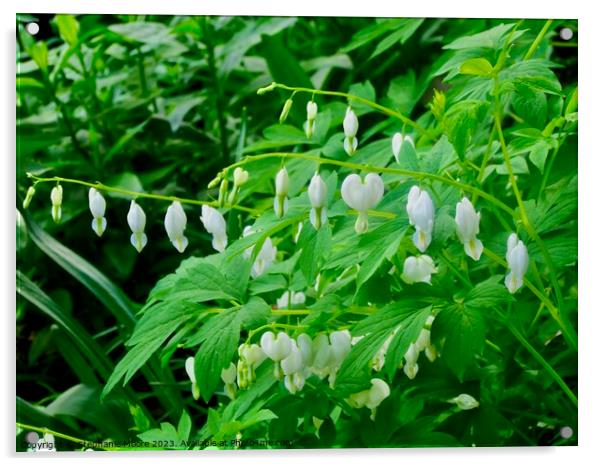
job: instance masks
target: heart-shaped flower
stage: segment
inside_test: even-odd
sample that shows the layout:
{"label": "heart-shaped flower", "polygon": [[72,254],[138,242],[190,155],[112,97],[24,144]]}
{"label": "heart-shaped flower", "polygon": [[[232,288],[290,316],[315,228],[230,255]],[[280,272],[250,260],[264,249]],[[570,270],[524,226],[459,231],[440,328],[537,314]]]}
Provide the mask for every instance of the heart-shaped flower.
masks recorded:
{"label": "heart-shaped flower", "polygon": [[374,208],[379,203],[383,196],[384,192],[384,184],[380,176],[370,172],[363,180],[359,175],[355,174],[348,175],[343,182],[341,192],[344,201],[349,207],[358,211],[359,215],[355,227],[357,234],[364,233],[368,228],[367,210]]}

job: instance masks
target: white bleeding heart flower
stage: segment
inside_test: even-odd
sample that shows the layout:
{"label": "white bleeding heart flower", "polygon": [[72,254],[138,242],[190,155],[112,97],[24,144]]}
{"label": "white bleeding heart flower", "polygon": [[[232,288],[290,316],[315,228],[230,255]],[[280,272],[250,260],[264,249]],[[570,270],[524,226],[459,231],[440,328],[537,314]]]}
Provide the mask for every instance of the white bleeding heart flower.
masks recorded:
{"label": "white bleeding heart flower", "polygon": [[290,351],[287,357],[281,360],[280,363],[284,375],[291,375],[298,372],[302,371],[304,367],[303,362],[303,356],[295,340],[291,340]]}
{"label": "white bleeding heart flower", "polygon": [[347,400],[352,407],[357,409],[365,407],[373,411],[372,415],[372,419],[374,419],[375,411],[378,406],[390,395],[390,389],[387,383],[381,379],[373,378],[371,381],[371,387],[368,389],[351,395]]}
{"label": "white bleeding heart flower", "polygon": [[55,223],[59,223],[61,219],[62,211],[63,189],[61,185],[56,185],[51,191],[50,197],[52,206],[51,211],[52,217]]}
{"label": "white bleeding heart flower", "polygon": [[182,254],[188,245],[188,240],[184,235],[185,227],[186,229],[187,218],[183,208],[180,202],[174,201],[168,208],[164,222],[165,228],[172,245]]}
{"label": "white bleeding heart flower", "polygon": [[318,377],[322,378],[329,374],[330,370],[330,364],[332,357],[332,350],[328,336],[325,334],[319,334],[312,340],[312,362],[311,369]]}
{"label": "white bleeding heart flower", "polygon": [[373,208],[379,203],[383,196],[384,192],[384,184],[380,176],[374,173],[370,173],[365,176],[364,180],[357,174],[348,175],[343,182],[341,189],[341,193],[344,201],[349,207],[358,211],[358,218],[355,224],[355,229],[358,234],[365,233],[369,228],[367,211]]}
{"label": "white bleeding heart flower", "polygon": [[470,395],[466,394],[460,394],[454,398],[447,401],[450,403],[456,404],[461,410],[470,410],[479,407],[479,402],[475,398]]}
{"label": "white bleeding heart flower", "polygon": [[350,157],[356,150],[358,145],[358,141],[356,137],[357,131],[358,131],[359,123],[356,115],[350,107],[347,107],[346,114],[343,123],[344,132],[345,136],[344,143],[344,149]]}
{"label": "white bleeding heart flower", "polygon": [[[255,278],[263,274],[268,267],[275,261],[277,253],[277,249],[273,244],[272,240],[268,236],[263,243],[261,249],[254,262],[251,269],[251,276]],[[246,226],[243,231],[243,237],[250,235],[255,233],[251,226]],[[243,255],[247,259],[252,257],[253,247],[251,247],[246,249]]]}
{"label": "white bleeding heart flower", "polygon": [[213,248],[219,252],[223,252],[227,245],[228,241],[226,229],[226,221],[220,212],[216,209],[207,205],[202,205],[202,214],[200,218],[207,232],[213,236],[212,243]]}
{"label": "white bleeding heart flower", "polygon": [[412,238],[415,245],[421,252],[425,251],[431,242],[434,223],[434,204],[428,192],[421,190],[418,186],[414,186],[409,190],[407,205],[406,209],[409,217],[410,224],[414,226],[416,231]]}
{"label": "white bleeding heart flower", "polygon": [[[383,368],[386,361],[386,354],[388,350],[390,344],[393,338],[394,334],[391,334],[385,341],[374,356],[371,358],[370,365],[373,370],[378,372]],[[352,346],[354,343],[354,339],[352,339]]]}
{"label": "white bleeding heart flower", "polygon": [[276,303],[278,309],[287,309],[293,306],[297,305],[304,304],[306,300],[306,297],[304,293],[300,291],[298,292],[285,291],[281,297],[277,299],[277,305]]}
{"label": "white bleeding heart flower", "polygon": [[308,367],[312,365],[313,359],[313,342],[311,338],[307,334],[303,333],[297,337],[297,345],[301,353],[304,367]]}
{"label": "white bleeding heart flower", "polygon": [[310,221],[315,229],[319,229],[327,220],[327,211],[326,207],[327,197],[327,188],[326,184],[319,174],[315,173],[311,180],[308,189],[308,196],[312,207],[310,211]]}
{"label": "white bleeding heart flower", "polygon": [[89,206],[91,213],[93,217],[92,224],[92,228],[95,233],[100,237],[104,232],[106,228],[107,222],[104,216],[106,211],[106,202],[104,198],[100,192],[94,188],[90,188],[89,193]]}
{"label": "white bleeding heart flower", "polygon": [[289,178],[287,170],[283,167],[277,174],[275,180],[275,187],[274,208],[275,213],[277,217],[281,218],[286,212],[288,208],[288,201],[287,197],[289,188]]}
{"label": "white bleeding heart flower", "polygon": [[403,370],[407,377],[411,380],[413,380],[416,376],[419,370],[419,367],[417,363],[413,363],[415,364],[406,364],[403,366]]}
{"label": "white bleeding heart flower", "polygon": [[331,352],[332,358],[330,363],[333,367],[338,368],[342,363],[345,358],[349,353],[351,349],[351,335],[349,330],[344,330],[340,331],[336,331],[331,333],[329,337],[331,346]]}
{"label": "white bleeding heart flower", "polygon": [[272,332],[268,331],[263,334],[260,340],[260,344],[261,348],[266,355],[268,357],[274,361],[279,362],[288,357],[292,349],[293,341],[285,332],[279,332],[277,336]]}
{"label": "white bleeding heart flower", "polygon": [[456,205],[456,213],[455,218],[456,226],[456,230],[458,237],[463,244],[466,254],[474,260],[478,261],[483,251],[483,243],[476,237],[479,232],[480,214],[476,212],[470,200],[465,197]]}
{"label": "white bleeding heart flower", "polygon": [[307,119],[305,122],[303,127],[307,138],[311,138],[315,131],[315,120],[317,116],[318,108],[317,103],[313,102],[314,101],[309,101],[306,106],[307,114]]}
{"label": "white bleeding heart flower", "polygon": [[140,253],[147,243],[147,237],[144,231],[146,223],[146,216],[142,208],[132,199],[127,216],[127,221],[132,233],[130,241],[134,248]]}
{"label": "white bleeding heart flower", "polygon": [[239,346],[238,350],[239,358],[243,359],[250,364],[256,369],[265,359],[266,355],[258,344],[252,344],[244,343]]}
{"label": "white bleeding heart flower", "polygon": [[414,142],[411,136],[407,135],[403,136],[400,132],[394,134],[392,141],[392,151],[397,163],[400,163],[400,155],[401,149],[404,143],[410,144],[414,148]]}
{"label": "white bleeding heart flower", "polygon": [[200,397],[200,391],[198,386],[194,369],[194,357],[188,357],[185,362],[185,369],[188,376],[192,384],[192,390],[193,398],[197,401]]}
{"label": "white bleeding heart flower", "polygon": [[370,409],[376,409],[390,394],[390,389],[387,383],[381,379],[375,378],[371,380],[372,387],[369,389],[366,403],[366,407]]}
{"label": "white bleeding heart flower", "polygon": [[431,257],[427,255],[422,255],[418,256],[410,256],[405,259],[403,269],[402,278],[406,283],[411,284],[421,282],[429,284],[431,283],[431,275],[438,271]]}
{"label": "white bleeding heart flower", "polygon": [[235,383],[236,379],[236,368],[235,364],[231,362],[229,366],[226,368],[222,369],[221,373],[221,377],[222,381],[226,384],[231,384]]}
{"label": "white bleeding heart flower", "polygon": [[505,279],[505,284],[509,292],[513,294],[521,288],[523,284],[524,276],[528,268],[529,261],[528,250],[524,244],[514,232],[509,237],[507,243],[506,261],[510,270]]}

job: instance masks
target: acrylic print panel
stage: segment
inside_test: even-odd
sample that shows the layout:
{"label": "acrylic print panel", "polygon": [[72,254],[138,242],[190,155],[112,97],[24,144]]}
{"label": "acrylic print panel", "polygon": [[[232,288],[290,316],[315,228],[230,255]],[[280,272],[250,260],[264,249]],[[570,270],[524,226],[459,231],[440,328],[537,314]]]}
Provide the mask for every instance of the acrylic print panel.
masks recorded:
{"label": "acrylic print panel", "polygon": [[272,449],[576,445],[577,439],[577,21],[571,20],[396,18],[226,17],[18,14],[17,19],[17,408],[17,451]]}

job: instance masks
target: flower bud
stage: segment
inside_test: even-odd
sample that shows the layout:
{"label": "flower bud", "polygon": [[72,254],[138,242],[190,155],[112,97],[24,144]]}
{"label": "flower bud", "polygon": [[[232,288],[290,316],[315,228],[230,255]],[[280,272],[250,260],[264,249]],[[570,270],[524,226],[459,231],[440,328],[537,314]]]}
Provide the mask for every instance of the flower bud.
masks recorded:
{"label": "flower bud", "polygon": [[404,143],[409,144],[414,148],[414,142],[411,136],[409,135],[402,136],[402,134],[398,132],[399,133],[395,133],[392,139],[392,151],[397,163],[400,163],[400,155],[401,149]]}
{"label": "flower bud", "polygon": [[478,261],[483,251],[483,243],[476,237],[479,232],[480,213],[476,212],[471,202],[465,196],[456,206],[456,214],[455,218],[457,235],[461,242],[463,243],[466,254],[474,260]]}
{"label": "flower bud", "polygon": [[312,178],[308,190],[308,195],[312,208],[310,212],[310,221],[314,228],[319,229],[322,224],[326,223],[327,219],[326,205],[327,199],[327,188],[326,184],[317,172]]}
{"label": "flower bud", "polygon": [[292,346],[292,340],[285,332],[279,332],[276,337],[273,332],[269,331],[263,334],[260,340],[261,348],[266,355],[275,362],[279,362],[288,357],[291,352]]}
{"label": "flower bud", "polygon": [[249,177],[249,172],[245,170],[240,167],[236,167],[234,171],[233,176],[234,182],[234,186],[238,188],[245,184],[248,181]]}
{"label": "flower bud", "polygon": [[202,213],[200,219],[208,233],[213,235],[212,244],[213,248],[219,252],[223,252],[227,245],[228,240],[226,230],[226,223],[224,218],[220,212],[211,206],[203,205],[202,208]]}
{"label": "flower bud", "polygon": [[429,284],[431,283],[431,275],[438,271],[431,257],[427,255],[422,255],[418,256],[410,256],[405,259],[403,269],[402,278],[406,283],[411,284],[421,282]]}
{"label": "flower bud", "polygon": [[192,389],[193,398],[197,401],[200,397],[200,391],[197,383],[195,374],[194,369],[194,357],[188,357],[185,362],[185,368],[187,375],[188,375],[192,385],[191,389]]}
{"label": "flower bud", "polygon": [[281,217],[285,214],[288,207],[288,201],[287,197],[289,186],[289,179],[288,174],[286,168],[282,168],[276,175],[275,184],[275,188],[276,194],[274,200],[274,209],[277,217]]}
{"label": "flower bud", "polygon": [[[218,206],[220,207],[224,207],[226,203],[227,194],[228,190],[228,185],[229,183],[227,179],[223,179],[220,185],[218,193]],[[235,202],[230,202],[230,204],[234,203]]]}
{"label": "flower bud", "polygon": [[479,402],[475,398],[467,394],[461,394],[448,401],[450,403],[454,403],[462,410],[469,410],[479,407]]}
{"label": "flower bud", "polygon": [[510,272],[505,279],[505,284],[510,293],[513,294],[521,288],[523,284],[523,279],[528,267],[529,260],[527,248],[514,232],[509,237],[507,243],[507,248],[506,259]]}
{"label": "flower bud", "polygon": [[27,191],[26,196],[22,204],[24,209],[28,208],[35,194],[35,188],[32,186],[30,186]]}
{"label": "flower bud", "polygon": [[147,237],[144,232],[146,221],[146,216],[142,208],[133,199],[131,202],[129,211],[127,215],[127,221],[132,233],[130,241],[134,248],[139,252],[147,245]]}
{"label": "flower bud", "polygon": [[291,108],[293,104],[293,100],[290,98],[285,101],[285,102],[283,107],[279,118],[279,121],[282,125],[287,118]]}
{"label": "flower bud", "polygon": [[432,238],[432,234],[434,223],[434,204],[428,193],[417,186],[413,186],[410,190],[406,208],[409,218],[410,224],[415,226],[416,231],[412,238],[415,245],[421,252],[425,251],[430,243]]}
{"label": "flower bud", "polygon": [[348,107],[346,113],[345,118],[343,124],[345,137],[344,142],[344,149],[350,157],[356,150],[358,145],[358,141],[356,137],[357,132],[359,124],[357,117],[351,108],[352,107]]}
{"label": "flower bud", "polygon": [[318,107],[316,102],[310,100],[307,104],[306,108],[307,112],[307,120],[315,120],[317,116],[318,111]]}
{"label": "flower bud", "polygon": [[105,231],[107,222],[105,217],[104,217],[106,209],[106,202],[103,196],[94,188],[90,188],[89,193],[89,207],[93,217],[92,224],[92,228],[95,233],[100,237]]}
{"label": "flower bud", "polygon": [[169,207],[166,214],[164,222],[165,228],[172,245],[181,253],[185,250],[188,244],[188,239],[184,236],[187,220],[185,213],[180,202],[174,201]]}
{"label": "flower bud", "polygon": [[52,208],[51,211],[52,217],[55,223],[59,223],[61,219],[62,213],[62,208],[61,208],[63,196],[63,189],[61,185],[57,185],[52,189],[50,197],[51,197]]}

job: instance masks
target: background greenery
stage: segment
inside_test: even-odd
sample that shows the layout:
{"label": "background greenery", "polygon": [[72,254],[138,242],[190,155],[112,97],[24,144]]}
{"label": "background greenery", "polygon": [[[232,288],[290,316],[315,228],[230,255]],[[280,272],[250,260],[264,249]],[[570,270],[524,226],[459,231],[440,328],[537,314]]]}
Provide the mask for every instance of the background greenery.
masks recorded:
{"label": "background greenery", "polygon": [[[79,179],[137,191],[212,201],[218,190],[206,188],[217,172],[246,155],[285,149],[296,153],[307,149],[336,160],[346,160],[340,131],[346,100],[316,96],[320,111],[317,134],[308,143],[302,131],[307,96],[298,95],[286,125],[277,124],[282,104],[290,93],[279,91],[261,96],[255,91],[273,81],[295,86],[345,92],[376,101],[412,118],[438,139],[416,133],[417,158],[409,168],[454,177],[482,188],[515,207],[501,148],[482,103],[492,102],[492,80],[482,68],[460,69],[469,59],[484,58],[494,65],[502,54],[509,54],[503,77],[504,132],[530,217],[545,242],[560,277],[556,290],[551,280],[552,271],[533,242],[528,248],[542,275],[532,269],[529,277],[560,309],[562,319],[575,326],[577,305],[576,242],[576,136],[577,21],[524,20],[513,30],[516,20],[454,19],[299,18],[22,15],[17,17],[17,196],[21,202],[31,182],[25,173]],[[63,222],[56,226],[50,218],[49,185],[40,184],[29,210],[18,213],[17,390],[17,421],[89,440],[122,440],[147,431],[147,438],[200,439],[208,436],[227,438],[244,424],[248,438],[295,439],[295,447],[342,446],[551,445],[577,443],[576,407],[533,353],[517,343],[516,335],[529,341],[574,393],[577,387],[576,349],[557,335],[558,325],[526,290],[511,306],[499,299],[479,304],[478,324],[470,330],[441,325],[439,333],[470,343],[422,371],[410,386],[398,373],[399,388],[369,430],[365,413],[328,421],[316,436],[310,416],[325,418],[337,403],[336,396],[322,386],[294,398],[258,381],[256,393],[228,409],[222,395],[194,403],[182,362],[197,351],[199,322],[187,308],[180,308],[181,326],[137,351],[153,355],[124,388],[119,383],[101,404],[98,396],[123,355],[144,304],[160,278],[172,275],[183,259],[170,245],[163,228],[164,202],[140,201],[147,214],[148,247],[139,255],[130,245],[126,216],[130,198],[113,193],[107,196],[108,229],[100,240],[91,233],[86,189],[64,183]],[[355,276],[334,293],[341,304],[387,303],[399,290],[396,284],[383,285],[390,263],[398,264],[405,254],[403,245],[394,257],[384,250],[356,288]],[[401,129],[399,122],[358,104],[360,149],[354,161],[383,166],[390,158],[390,136]],[[374,251],[369,239],[358,245],[347,235],[338,235],[339,251],[326,252],[312,264],[334,280],[346,266],[362,261]],[[242,191],[240,203],[261,210],[270,209],[273,177],[280,160],[248,166],[253,181]],[[439,187],[440,249],[458,257],[460,246],[447,246],[457,193]],[[510,219],[499,224],[494,211],[484,208],[482,229],[485,245],[502,257]],[[197,220],[201,209],[190,210],[186,258],[212,255],[210,238]],[[291,270],[282,286],[269,283],[255,295],[272,305],[285,288],[306,289],[315,273],[304,269],[299,278]],[[443,400],[462,392],[480,393],[481,409],[456,413]],[[454,275],[442,272],[437,291],[418,289],[413,297],[417,302],[434,293],[454,303]],[[298,195],[316,167],[310,164],[293,167],[291,195]],[[410,180],[385,201],[384,210],[402,214]],[[249,221],[242,213],[235,212],[227,218],[231,243]],[[496,265],[488,261],[471,277],[479,284],[492,275]],[[34,38],[23,27],[34,19],[42,28]],[[290,231],[278,247],[294,255]],[[569,440],[558,435],[562,426],[571,426],[575,433]],[[567,42],[557,32],[569,26],[576,35]],[[340,231],[352,231],[352,219],[342,220]],[[78,443],[65,440],[64,449],[78,449]],[[435,98],[435,89],[445,94],[445,104]],[[327,325],[356,324],[342,318]],[[320,315],[309,323],[319,329]],[[516,32],[509,47],[505,39]]]}

